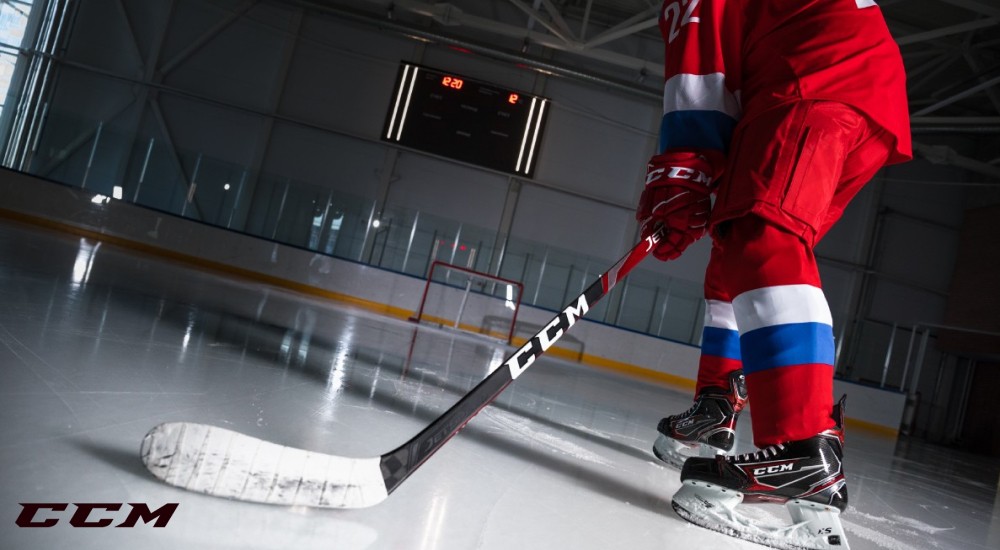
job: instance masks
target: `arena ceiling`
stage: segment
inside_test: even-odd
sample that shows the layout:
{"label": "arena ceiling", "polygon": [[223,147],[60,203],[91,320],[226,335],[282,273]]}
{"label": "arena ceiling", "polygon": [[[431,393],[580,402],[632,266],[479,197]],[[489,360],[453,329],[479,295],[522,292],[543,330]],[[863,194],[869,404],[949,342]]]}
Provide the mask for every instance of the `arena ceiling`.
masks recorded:
{"label": "arena ceiling", "polygon": [[[375,25],[424,41],[443,43],[566,77],[584,79],[625,92],[657,98],[662,86],[662,48],[655,21],[661,0],[284,0],[294,4]],[[902,51],[908,74],[909,105],[918,154],[938,163],[956,164],[1000,181],[1000,152],[974,145],[943,145],[949,136],[975,137],[974,142],[996,144],[1000,134],[1000,5],[994,0],[879,0],[879,4]]]}

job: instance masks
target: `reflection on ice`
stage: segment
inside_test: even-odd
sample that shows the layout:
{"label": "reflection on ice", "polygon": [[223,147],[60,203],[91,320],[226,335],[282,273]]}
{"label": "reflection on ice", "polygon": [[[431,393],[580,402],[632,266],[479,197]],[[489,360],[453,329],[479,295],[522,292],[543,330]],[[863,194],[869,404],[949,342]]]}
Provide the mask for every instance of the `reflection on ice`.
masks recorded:
{"label": "reflection on ice", "polygon": [[73,266],[72,275],[72,284],[77,287],[86,284],[89,279],[96,255],[100,248],[102,243],[98,242],[91,244],[86,238],[79,238],[79,246]]}

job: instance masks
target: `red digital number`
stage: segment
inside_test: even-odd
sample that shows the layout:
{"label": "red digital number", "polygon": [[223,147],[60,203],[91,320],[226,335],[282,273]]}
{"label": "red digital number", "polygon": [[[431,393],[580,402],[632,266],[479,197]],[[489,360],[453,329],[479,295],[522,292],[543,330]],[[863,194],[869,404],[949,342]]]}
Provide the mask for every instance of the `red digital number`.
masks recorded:
{"label": "red digital number", "polygon": [[448,87],[455,89],[461,89],[465,82],[461,79],[449,76],[445,76],[442,80],[442,85]]}
{"label": "red digital number", "polygon": [[511,93],[508,97],[508,103],[512,104],[516,104],[517,103],[519,99],[519,95],[515,93]]}

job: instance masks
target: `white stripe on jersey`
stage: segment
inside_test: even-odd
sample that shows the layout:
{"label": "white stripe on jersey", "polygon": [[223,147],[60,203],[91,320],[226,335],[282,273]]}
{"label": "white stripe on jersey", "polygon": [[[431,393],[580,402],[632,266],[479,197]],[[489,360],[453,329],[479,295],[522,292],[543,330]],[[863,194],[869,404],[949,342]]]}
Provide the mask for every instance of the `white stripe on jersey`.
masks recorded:
{"label": "white stripe on jersey", "polygon": [[746,292],[736,297],[733,301],[735,316],[739,324],[739,331],[742,335],[757,329],[776,325],[804,323],[820,323],[832,326],[832,316],[829,306],[821,289],[812,285],[798,284],[767,287]]}
{"label": "white stripe on jersey", "polygon": [[721,73],[715,73],[704,75],[697,75],[682,73],[669,78],[666,82],[664,89],[664,114],[676,111],[703,110],[720,111],[735,119],[739,119],[742,111],[738,95],[728,91],[725,86],[725,75]]}
{"label": "white stripe on jersey", "polygon": [[736,319],[732,303],[716,300],[706,300],[706,308],[704,320],[704,326],[737,331]]}

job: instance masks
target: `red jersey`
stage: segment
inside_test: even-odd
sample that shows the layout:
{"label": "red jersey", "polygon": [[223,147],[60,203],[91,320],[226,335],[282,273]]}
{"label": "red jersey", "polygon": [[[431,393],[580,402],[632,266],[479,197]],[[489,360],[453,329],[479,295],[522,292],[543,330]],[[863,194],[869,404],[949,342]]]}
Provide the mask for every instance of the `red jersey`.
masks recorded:
{"label": "red jersey", "polygon": [[658,19],[665,46],[664,116],[661,131],[661,151],[673,148],[710,148],[726,151],[735,123],[781,104],[804,99],[837,101],[856,108],[895,137],[896,143],[889,164],[912,158],[905,75],[900,53],[874,0],[665,0]]}

